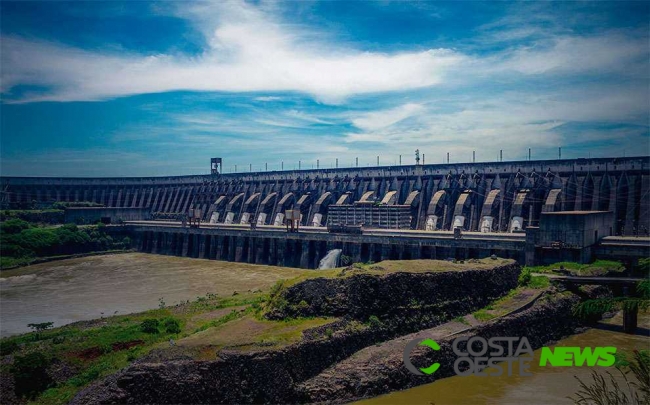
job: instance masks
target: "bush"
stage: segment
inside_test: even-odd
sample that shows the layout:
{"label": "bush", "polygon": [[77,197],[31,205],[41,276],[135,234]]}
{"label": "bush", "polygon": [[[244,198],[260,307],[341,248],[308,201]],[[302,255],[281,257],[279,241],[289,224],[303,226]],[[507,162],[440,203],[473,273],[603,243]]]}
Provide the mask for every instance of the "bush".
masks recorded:
{"label": "bush", "polygon": [[368,319],[368,324],[373,328],[380,328],[384,326],[383,322],[376,316],[375,315],[371,315]]}
{"label": "bush", "polygon": [[21,219],[10,219],[0,224],[0,232],[3,234],[17,234],[24,230],[29,229],[30,225],[28,222]]}
{"label": "bush", "polygon": [[0,342],[0,355],[3,355],[2,356],[11,354],[17,350],[19,346],[16,342],[17,341],[9,340],[3,340],[1,341]]}
{"label": "bush", "polygon": [[527,267],[524,267],[521,272],[518,278],[518,285],[523,287],[524,286],[528,286],[531,281],[532,278],[531,269]]}
{"label": "bush", "polygon": [[53,381],[47,373],[47,368],[51,365],[51,360],[43,354],[39,352],[35,352],[22,356],[16,356],[12,365],[11,370],[15,380],[15,391],[18,396],[33,399],[36,395],[45,390],[52,385]]}
{"label": "bush", "polygon": [[159,332],[159,323],[158,319],[149,318],[151,319],[146,319],[141,323],[140,328],[142,332],[150,334],[158,334]]}
{"label": "bush", "polygon": [[180,324],[178,320],[174,318],[166,318],[164,322],[164,327],[166,332],[170,334],[177,334],[181,332],[181,329]]}

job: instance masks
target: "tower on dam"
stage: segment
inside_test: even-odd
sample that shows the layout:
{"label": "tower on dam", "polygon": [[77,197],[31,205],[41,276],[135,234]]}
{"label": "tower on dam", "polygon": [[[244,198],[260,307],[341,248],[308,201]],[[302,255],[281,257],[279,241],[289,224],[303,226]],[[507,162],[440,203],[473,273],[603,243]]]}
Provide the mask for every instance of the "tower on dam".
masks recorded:
{"label": "tower on dam", "polygon": [[614,235],[646,234],[650,227],[650,156],[638,157],[579,159],[372,167],[258,172],[225,174],[221,172],[222,159],[211,159],[211,174],[166,177],[93,178],[2,177],[1,203],[3,208],[22,208],[44,206],[58,201],[98,203],[107,207],[140,208],[148,210],[154,219],[173,219],[193,208],[200,210],[203,222],[228,224],[253,222],[258,225],[282,225],[286,210],[300,210],[301,226],[325,227],[329,223],[338,221],[357,222],[371,227],[436,231],[458,229],[476,232],[517,232],[539,224],[542,213],[560,211],[612,211],[614,216]]}

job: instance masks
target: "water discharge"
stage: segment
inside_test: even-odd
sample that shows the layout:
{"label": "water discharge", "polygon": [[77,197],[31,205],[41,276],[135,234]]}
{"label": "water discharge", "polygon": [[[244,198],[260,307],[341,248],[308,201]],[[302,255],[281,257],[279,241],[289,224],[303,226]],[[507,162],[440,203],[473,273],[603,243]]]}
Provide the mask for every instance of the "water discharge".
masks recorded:
{"label": "water discharge", "polygon": [[335,268],[339,266],[339,261],[342,251],[341,249],[333,249],[328,252],[324,258],[320,260],[318,269],[330,269]]}

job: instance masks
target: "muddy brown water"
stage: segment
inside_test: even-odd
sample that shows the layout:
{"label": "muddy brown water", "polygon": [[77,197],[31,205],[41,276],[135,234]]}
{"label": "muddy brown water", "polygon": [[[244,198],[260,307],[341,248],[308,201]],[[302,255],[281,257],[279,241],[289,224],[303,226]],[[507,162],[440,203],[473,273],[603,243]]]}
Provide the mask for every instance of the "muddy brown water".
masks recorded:
{"label": "muddy brown water", "polygon": [[[449,404],[462,405],[504,404],[509,405],[531,404],[540,405],[573,404],[571,398],[580,388],[575,376],[586,382],[591,382],[591,371],[596,370],[602,373],[609,371],[617,375],[615,368],[591,367],[539,367],[540,350],[536,350],[530,369],[532,376],[520,376],[515,373],[511,376],[456,376],[442,379],[436,382],[401,391],[395,392],[355,403],[355,405],[393,405],[400,404],[445,405]],[[650,323],[650,315],[640,315],[640,325],[645,329],[639,329],[640,333],[636,335],[623,334],[620,330],[590,329],[583,333],[571,336],[558,342],[550,347],[561,346],[594,347],[603,346],[616,346],[618,352],[630,353],[636,349],[650,350],[650,339],[647,328]],[[621,325],[620,313],[603,327],[611,328],[611,324]],[[619,378],[619,384],[624,384],[623,380]]]}
{"label": "muddy brown water", "polygon": [[291,278],[301,274],[304,270],[216,261],[136,253],[95,256],[44,263],[0,273],[0,336],[4,337],[29,331],[28,323],[53,322],[56,326],[118,314],[125,314],[158,308],[160,297],[167,306],[210,293],[215,293],[221,296],[232,296],[234,291],[244,292],[268,288],[281,278]]}

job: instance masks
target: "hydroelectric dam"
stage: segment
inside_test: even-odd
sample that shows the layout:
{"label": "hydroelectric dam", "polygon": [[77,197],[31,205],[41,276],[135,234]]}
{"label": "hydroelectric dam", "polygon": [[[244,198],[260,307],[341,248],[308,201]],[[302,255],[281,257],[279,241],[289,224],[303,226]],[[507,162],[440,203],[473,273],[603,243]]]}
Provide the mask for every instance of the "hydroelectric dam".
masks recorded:
{"label": "hydroelectric dam", "polygon": [[[328,251],[339,248],[352,261],[377,261],[385,259],[449,258],[462,259],[485,257],[494,254],[531,264],[561,260],[588,261],[600,257],[634,261],[650,254],[650,156],[633,157],[420,165],[233,173],[220,173],[221,159],[213,159],[212,174],[164,177],[94,178],[1,177],[1,203],[3,209],[44,208],[55,202],[90,202],[98,207],[66,208],[66,217],[78,223],[111,222],[112,231],[132,234],[136,247],[143,252],[309,268],[315,268]],[[285,226],[287,213],[295,215],[296,232],[289,232]],[[190,211],[199,226],[185,223]]]}

